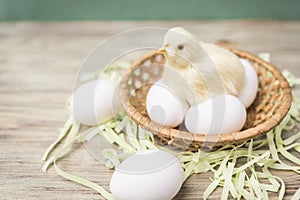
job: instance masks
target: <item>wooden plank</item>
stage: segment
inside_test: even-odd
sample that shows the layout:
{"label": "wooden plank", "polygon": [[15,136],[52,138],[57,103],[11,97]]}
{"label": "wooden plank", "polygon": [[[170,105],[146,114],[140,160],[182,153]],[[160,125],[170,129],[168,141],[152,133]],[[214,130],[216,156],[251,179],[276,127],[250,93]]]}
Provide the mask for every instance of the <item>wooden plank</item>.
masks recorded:
{"label": "wooden plank", "polygon": [[[65,180],[58,176],[51,167],[47,174],[41,172],[42,163],[40,160],[43,152],[52,141],[56,138],[58,130],[67,118],[68,112],[65,107],[65,102],[72,90],[78,67],[90,50],[106,38],[123,30],[148,26],[161,27],[184,26],[200,37],[203,41],[214,42],[218,40],[228,41],[231,45],[253,53],[272,52],[272,62],[281,69],[288,69],[300,77],[300,45],[300,22],[276,21],[172,21],[134,22],[128,21],[126,22],[45,22],[41,23],[31,22],[22,22],[0,23],[0,144],[2,152],[0,156],[0,199],[102,199],[97,193],[79,185]],[[110,177],[112,173],[92,157],[80,144],[73,152],[60,162],[60,166],[67,170],[96,182],[108,189]],[[191,176],[175,199],[200,199],[204,190],[210,182],[209,178],[213,174],[207,173]],[[286,181],[286,191],[285,199],[290,199],[294,192],[300,187],[300,176],[295,173],[282,171],[274,173]],[[211,199],[219,199],[222,191],[218,190],[212,195]],[[271,199],[277,199],[276,194],[271,194]],[[296,93],[300,96],[300,89],[296,87]]]}

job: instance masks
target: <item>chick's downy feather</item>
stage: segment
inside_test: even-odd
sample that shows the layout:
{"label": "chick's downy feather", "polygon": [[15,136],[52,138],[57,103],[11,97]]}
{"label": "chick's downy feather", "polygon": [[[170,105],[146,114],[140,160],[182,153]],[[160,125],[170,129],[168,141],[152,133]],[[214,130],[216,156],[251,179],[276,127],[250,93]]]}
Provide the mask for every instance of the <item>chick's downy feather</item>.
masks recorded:
{"label": "chick's downy feather", "polygon": [[200,42],[196,37],[181,27],[177,27],[168,30],[164,38],[164,47],[166,51],[166,60],[164,72],[161,80],[172,89],[176,93],[191,105],[194,105],[204,101],[211,97],[222,94],[230,94],[236,96],[238,96],[242,88],[244,80],[244,68],[237,56],[227,50],[212,44]]}

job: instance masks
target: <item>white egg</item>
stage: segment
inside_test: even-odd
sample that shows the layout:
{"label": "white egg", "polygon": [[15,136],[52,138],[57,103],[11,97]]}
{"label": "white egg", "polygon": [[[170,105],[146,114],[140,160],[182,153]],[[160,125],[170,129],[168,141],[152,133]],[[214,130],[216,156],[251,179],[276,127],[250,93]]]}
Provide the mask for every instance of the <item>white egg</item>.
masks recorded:
{"label": "white egg", "polygon": [[112,83],[108,80],[95,80],[85,83],[78,88],[76,90],[73,94],[72,103],[72,109],[75,120],[80,123],[91,126],[99,124],[104,122],[114,117],[114,115],[118,112],[119,108],[119,103],[117,99],[116,95],[114,95],[114,87]]}
{"label": "white egg", "polygon": [[255,99],[257,93],[258,87],[258,79],[257,74],[255,70],[252,65],[248,61],[244,59],[240,59],[240,60],[244,67],[245,71],[245,79],[243,87],[239,96],[238,97],[246,108],[250,107],[250,106],[253,102]]}
{"label": "white egg", "polygon": [[147,95],[146,104],[147,113],[151,119],[152,120],[158,124],[170,127],[175,127],[182,123],[184,119],[184,117],[188,108],[188,105],[166,86],[160,82],[156,82],[150,89]]}
{"label": "white egg", "polygon": [[200,133],[205,134],[216,133],[214,134],[229,133],[239,131],[243,126],[246,120],[246,110],[244,106],[239,99],[231,95],[222,95],[209,99],[206,101],[190,108],[187,112],[185,119],[185,125],[188,130],[193,133]]}
{"label": "white egg", "polygon": [[112,176],[110,184],[110,189],[115,198],[119,200],[171,200],[179,191],[183,182],[183,169],[177,158],[168,152],[160,150],[148,150],[133,155],[128,158],[118,166]]}

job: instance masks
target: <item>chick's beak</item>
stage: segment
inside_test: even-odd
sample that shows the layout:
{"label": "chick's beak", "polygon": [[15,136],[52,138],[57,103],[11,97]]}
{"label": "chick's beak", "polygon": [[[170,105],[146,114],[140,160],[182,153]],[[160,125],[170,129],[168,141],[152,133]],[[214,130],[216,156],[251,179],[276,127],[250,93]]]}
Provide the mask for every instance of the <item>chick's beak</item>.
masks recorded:
{"label": "chick's beak", "polygon": [[163,47],[157,50],[157,53],[160,54],[166,54],[167,53],[166,49],[169,45],[170,44],[166,44],[164,45],[163,46]]}
{"label": "chick's beak", "polygon": [[166,50],[162,48],[161,48],[157,50],[157,53],[160,54],[166,54]]}

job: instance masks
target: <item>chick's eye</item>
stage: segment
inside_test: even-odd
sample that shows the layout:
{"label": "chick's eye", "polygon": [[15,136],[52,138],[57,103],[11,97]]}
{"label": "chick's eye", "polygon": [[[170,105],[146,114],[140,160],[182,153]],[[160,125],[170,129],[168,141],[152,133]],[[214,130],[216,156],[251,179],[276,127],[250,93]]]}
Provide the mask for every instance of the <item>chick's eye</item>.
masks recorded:
{"label": "chick's eye", "polygon": [[183,44],[179,44],[177,47],[178,50],[183,50],[184,49],[184,45]]}

